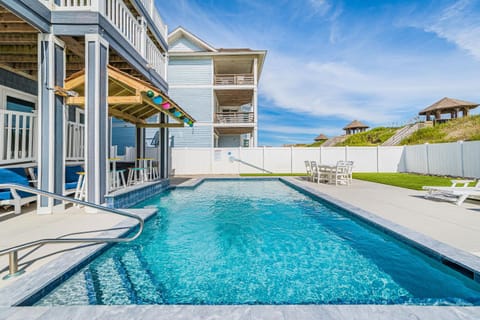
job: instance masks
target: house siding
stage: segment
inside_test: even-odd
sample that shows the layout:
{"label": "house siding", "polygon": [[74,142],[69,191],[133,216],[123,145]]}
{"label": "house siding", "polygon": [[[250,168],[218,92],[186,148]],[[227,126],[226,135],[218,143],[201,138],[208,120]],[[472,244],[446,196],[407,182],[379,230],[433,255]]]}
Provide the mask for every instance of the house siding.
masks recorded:
{"label": "house siding", "polygon": [[213,85],[212,63],[212,59],[175,59],[171,58],[169,62],[168,71],[168,81],[170,86],[183,85]]}
{"label": "house siding", "polygon": [[171,128],[169,131],[171,139],[171,147],[213,147],[212,143],[213,135],[213,130],[212,126],[195,126],[191,128],[190,127],[178,128]]}
{"label": "house siding", "polygon": [[33,95],[37,95],[38,87],[37,82],[33,80],[23,77],[17,74],[7,70],[0,68],[0,85],[2,85],[14,89],[28,93]]}
{"label": "house siding", "polygon": [[211,88],[170,88],[169,94],[171,98],[175,101],[186,110],[196,121],[203,122],[212,122],[213,118],[212,101],[213,94]]}
{"label": "house siding", "polygon": [[171,45],[170,43],[169,51],[174,52],[195,52],[204,51],[204,50],[191,42],[184,38],[180,38],[172,43]]}

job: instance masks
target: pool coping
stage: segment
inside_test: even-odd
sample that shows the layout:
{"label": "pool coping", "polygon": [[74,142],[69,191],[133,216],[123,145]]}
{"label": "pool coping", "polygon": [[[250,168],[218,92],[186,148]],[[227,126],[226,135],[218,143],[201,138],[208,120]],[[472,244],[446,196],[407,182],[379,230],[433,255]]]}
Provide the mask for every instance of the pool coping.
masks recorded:
{"label": "pool coping", "polygon": [[[30,299],[36,283],[37,292],[42,289],[37,285],[43,283],[43,287],[50,285],[56,281],[62,281],[63,277],[69,277],[79,269],[81,264],[85,264],[112,246],[104,244],[79,249],[62,255],[53,261],[32,272],[28,277],[34,279],[33,284],[27,280],[27,275],[8,286],[0,290],[0,320],[7,319],[91,319],[95,318],[120,320],[125,319],[204,319],[217,318],[240,319],[327,319],[356,319],[360,320],[391,319],[480,319],[480,306],[427,306],[405,305],[150,305],[98,306],[66,306],[42,307],[38,306],[20,307],[14,305]],[[450,258],[455,262],[475,270],[476,281],[480,273],[480,258],[382,218],[374,214],[304,185],[297,178],[275,177],[245,177],[233,178],[203,177],[182,186],[173,186],[166,189],[187,188],[194,188],[207,180],[279,180],[300,191],[338,207],[387,233],[404,241],[430,256],[442,259]],[[123,227],[126,221],[123,221],[114,227]],[[156,213],[146,210],[151,212],[146,219]],[[129,231],[134,227],[131,222]],[[15,287],[21,282],[20,288]]]}
{"label": "pool coping", "polygon": [[[9,306],[13,307],[17,306],[30,304],[31,301],[36,301],[38,296],[42,296],[75,273],[84,265],[95,258],[109,248],[115,244],[112,243],[103,243],[91,245],[80,245],[75,249],[65,252],[53,260],[33,271],[25,274],[10,284],[0,289],[0,307]],[[106,238],[119,238],[129,233],[138,225],[138,221],[128,218],[121,221],[107,230],[100,233],[97,237]],[[148,208],[150,209],[122,209],[125,211],[138,214],[146,221],[152,217],[157,213],[156,209]]]}

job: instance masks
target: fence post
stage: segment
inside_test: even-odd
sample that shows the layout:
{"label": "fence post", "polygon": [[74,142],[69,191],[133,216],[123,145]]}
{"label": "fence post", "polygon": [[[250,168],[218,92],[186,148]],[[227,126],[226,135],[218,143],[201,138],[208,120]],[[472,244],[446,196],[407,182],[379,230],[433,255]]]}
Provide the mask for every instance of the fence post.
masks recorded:
{"label": "fence post", "polygon": [[322,158],[323,150],[323,146],[320,146],[320,152],[319,159],[319,163],[322,164]]}
{"label": "fence post", "polygon": [[464,177],[465,177],[464,164],[464,141],[460,140],[461,141],[458,141],[460,149],[459,152],[460,160],[461,172],[461,176]]}
{"label": "fence post", "polygon": [[345,146],[345,156],[343,157],[345,157],[344,161],[348,161],[348,146]]}
{"label": "fence post", "polygon": [[293,146],[290,146],[290,173],[293,173]]}
{"label": "fence post", "polygon": [[380,146],[377,145],[376,150],[376,169],[377,173],[380,172],[379,169],[379,161],[380,163],[379,156],[379,150]]}
{"label": "fence post", "polygon": [[263,145],[262,154],[262,169],[266,170],[265,169],[265,151],[266,147],[264,146]]}

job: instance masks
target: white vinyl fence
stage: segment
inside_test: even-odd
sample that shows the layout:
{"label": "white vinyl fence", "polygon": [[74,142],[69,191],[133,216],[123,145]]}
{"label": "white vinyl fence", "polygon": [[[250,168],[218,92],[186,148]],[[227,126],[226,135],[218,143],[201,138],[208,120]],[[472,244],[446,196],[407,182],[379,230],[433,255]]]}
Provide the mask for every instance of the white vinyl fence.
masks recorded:
{"label": "white vinyl fence", "polygon": [[354,161],[354,172],[411,172],[425,174],[480,178],[480,141],[464,142],[407,146],[380,147],[336,147],[302,148],[285,147],[277,148],[172,148],[172,170],[175,175],[259,173],[264,171],[278,173],[301,173],[305,172],[304,160],[314,160],[322,164],[335,164],[338,160]]}

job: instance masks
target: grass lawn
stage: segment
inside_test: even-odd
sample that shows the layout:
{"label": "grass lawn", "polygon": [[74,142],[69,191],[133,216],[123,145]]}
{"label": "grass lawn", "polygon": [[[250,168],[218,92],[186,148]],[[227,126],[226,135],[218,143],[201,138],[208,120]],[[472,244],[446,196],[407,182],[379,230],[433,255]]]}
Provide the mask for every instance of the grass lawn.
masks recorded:
{"label": "grass lawn", "polygon": [[305,176],[308,174],[304,173],[242,173],[244,174],[240,174],[240,176],[245,177],[265,176]]}
{"label": "grass lawn", "polygon": [[416,190],[422,190],[422,186],[450,186],[451,182],[450,180],[455,178],[446,177],[432,176],[421,175],[417,174],[401,173],[353,173],[353,178],[356,179],[374,182],[384,184],[406,188]]}

